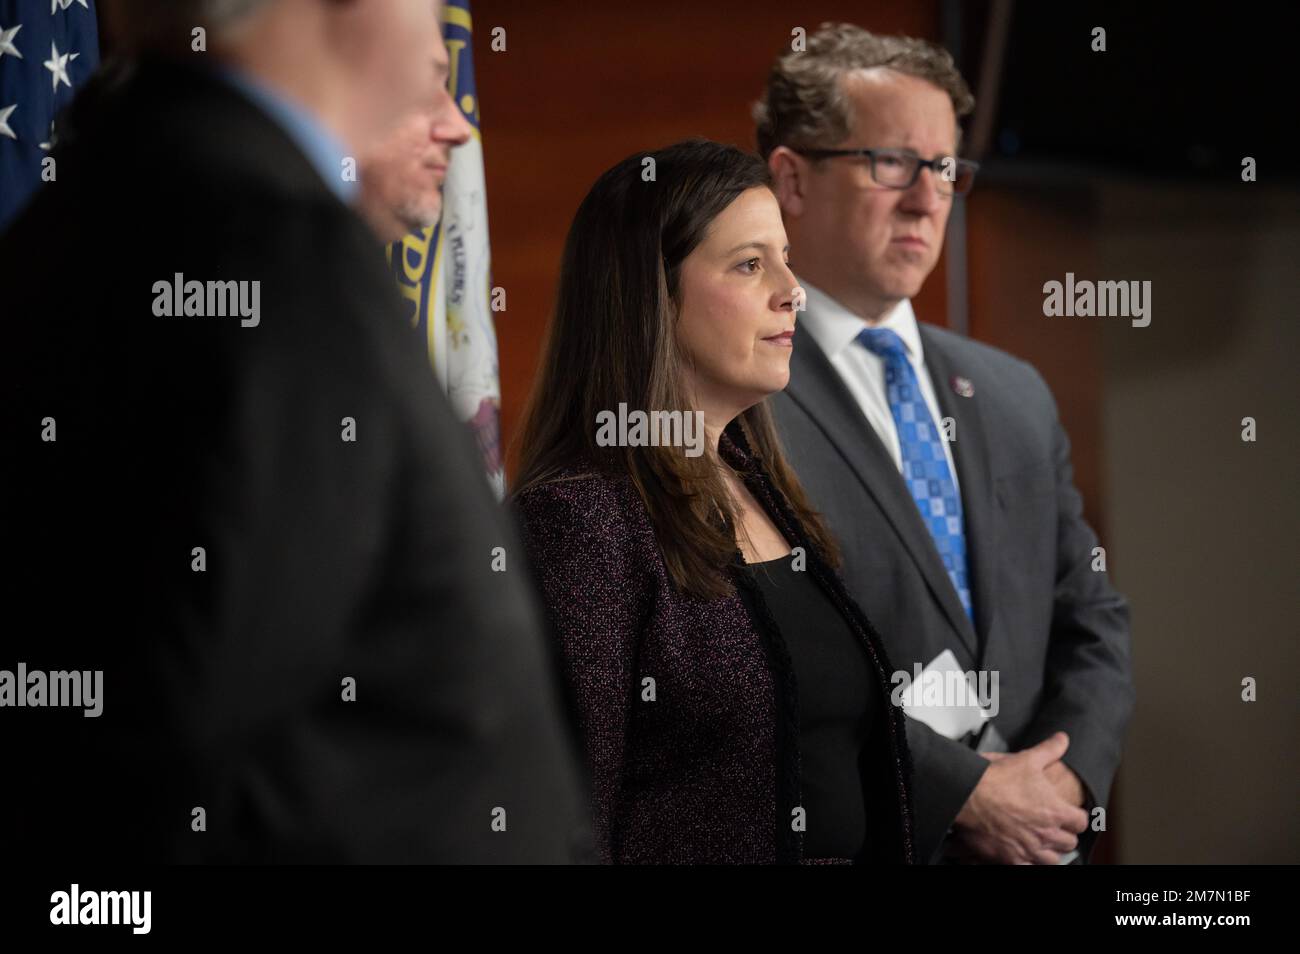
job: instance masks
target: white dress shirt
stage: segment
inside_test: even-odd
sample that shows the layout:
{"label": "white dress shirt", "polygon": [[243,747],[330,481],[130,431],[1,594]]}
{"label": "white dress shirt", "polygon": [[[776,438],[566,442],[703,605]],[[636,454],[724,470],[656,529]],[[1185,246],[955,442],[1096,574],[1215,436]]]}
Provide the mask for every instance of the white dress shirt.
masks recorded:
{"label": "white dress shirt", "polygon": [[[898,467],[902,471],[901,453],[896,424],[887,399],[884,360],[855,339],[866,327],[891,329],[901,339],[918,380],[921,392],[936,427],[942,432],[942,416],[935,397],[935,390],[925,363],[922,343],[910,299],[903,299],[874,324],[869,324],[825,293],[810,284],[799,281],[806,294],[806,310],[797,314],[797,319],[829,359]],[[956,490],[960,492],[955,463],[949,441],[944,440],[943,445]]]}

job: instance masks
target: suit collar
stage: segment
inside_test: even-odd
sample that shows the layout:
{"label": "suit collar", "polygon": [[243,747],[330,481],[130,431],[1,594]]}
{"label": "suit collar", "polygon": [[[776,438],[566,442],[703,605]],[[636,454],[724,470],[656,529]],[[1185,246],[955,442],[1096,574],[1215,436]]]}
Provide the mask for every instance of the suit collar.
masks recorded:
{"label": "suit collar", "polygon": [[245,196],[255,188],[282,196],[312,200],[337,197],[292,136],[262,108],[211,69],[148,55],[114,68],[106,67],[83,87],[69,109],[69,159],[76,163],[83,146],[102,166],[116,162],[135,163],[140,142],[168,158],[165,172],[179,178],[199,177]]}
{"label": "suit collar", "polygon": [[858,335],[867,327],[880,328],[894,331],[902,341],[915,365],[920,366],[924,359],[924,347],[910,299],[902,299],[874,324],[870,324],[822,290],[801,280],[800,285],[806,293],[806,308],[796,323],[803,323],[812,337],[827,356],[833,357],[846,348],[854,346]]}
{"label": "suit collar", "polygon": [[739,473],[755,473],[759,470],[756,457],[741,424],[741,416],[730,421],[719,437],[718,453],[721,458]]}
{"label": "suit collar", "polygon": [[[920,570],[957,635],[974,659],[979,657],[979,641],[970,618],[966,614],[914,501],[889,453],[825,354],[802,325],[796,327],[791,364],[791,378],[785,394],[805,411],[827,437],[880,508]],[[971,525],[971,537],[989,523],[980,502],[987,494],[987,479],[981,480],[978,474],[987,470],[986,464],[964,464],[967,443],[977,455],[983,442],[982,425],[971,408],[957,408],[940,400],[943,413],[957,419],[958,439],[954,449],[965,502],[967,495],[967,469],[976,483],[970,498],[977,503],[972,509],[981,511]],[[937,385],[952,371],[952,362],[937,353],[943,346],[932,336],[924,336],[932,359],[939,356],[944,371],[934,370]],[[986,620],[988,598],[977,599],[977,620]],[[969,428],[971,439],[963,443],[961,437]],[[976,595],[985,596],[982,587]]]}
{"label": "suit collar", "polygon": [[348,154],[348,148],[322,121],[305,107],[286,95],[248,73],[228,66],[216,66],[212,74],[238,91],[260,110],[285,133],[313,167],[323,183],[345,204],[355,200],[360,184],[355,177],[349,179],[342,174]]}

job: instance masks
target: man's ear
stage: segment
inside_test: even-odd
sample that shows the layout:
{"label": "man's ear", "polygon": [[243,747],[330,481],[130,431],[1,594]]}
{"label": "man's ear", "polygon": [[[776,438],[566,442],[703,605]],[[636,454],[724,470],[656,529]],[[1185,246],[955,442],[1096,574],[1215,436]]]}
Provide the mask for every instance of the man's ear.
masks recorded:
{"label": "man's ear", "polygon": [[804,158],[785,146],[778,146],[769,154],[768,165],[773,181],[773,190],[784,216],[798,217],[802,214],[808,173],[808,163]]}

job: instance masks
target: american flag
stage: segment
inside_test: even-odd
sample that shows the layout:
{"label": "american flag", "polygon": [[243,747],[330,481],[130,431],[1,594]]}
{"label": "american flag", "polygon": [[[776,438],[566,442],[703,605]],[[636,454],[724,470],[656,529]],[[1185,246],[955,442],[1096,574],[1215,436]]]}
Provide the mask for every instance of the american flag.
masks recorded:
{"label": "american flag", "polygon": [[95,71],[99,62],[98,27],[94,0],[0,0],[0,230],[4,229],[44,182],[57,181],[57,166],[46,162],[56,141],[55,117],[71,100],[75,90]]}

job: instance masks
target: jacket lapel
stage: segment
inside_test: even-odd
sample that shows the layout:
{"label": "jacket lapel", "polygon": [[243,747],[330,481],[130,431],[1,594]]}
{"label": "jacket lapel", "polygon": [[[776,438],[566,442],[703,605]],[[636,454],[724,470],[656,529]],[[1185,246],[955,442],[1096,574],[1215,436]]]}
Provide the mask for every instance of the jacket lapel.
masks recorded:
{"label": "jacket lapel", "polygon": [[[977,628],[982,645],[987,645],[994,603],[994,510],[988,435],[981,410],[981,382],[972,376],[973,372],[953,360],[941,339],[922,323],[918,323],[923,343],[925,361],[942,415],[955,421],[955,439],[952,450],[960,485],[968,559]],[[959,381],[970,396],[962,396],[958,391]]]}
{"label": "jacket lapel", "polygon": [[[790,382],[785,393],[808,414],[839,452],[886,517],[919,568],[956,633],[974,658],[978,658],[978,643],[974,629],[947,574],[937,550],[894,461],[818,343],[797,324],[793,344]],[[966,476],[959,466],[959,477],[965,489]],[[958,434],[963,430],[959,419]],[[926,342],[928,360],[930,344]]]}

